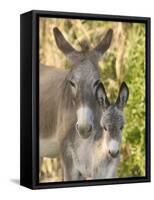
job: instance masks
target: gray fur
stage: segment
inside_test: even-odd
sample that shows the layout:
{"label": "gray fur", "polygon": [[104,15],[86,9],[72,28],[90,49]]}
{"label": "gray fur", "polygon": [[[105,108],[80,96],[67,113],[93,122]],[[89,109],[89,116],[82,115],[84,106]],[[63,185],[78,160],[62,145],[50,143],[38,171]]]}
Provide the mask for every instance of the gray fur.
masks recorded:
{"label": "gray fur", "polygon": [[[100,46],[96,49],[88,49],[88,51],[82,51],[80,52],[76,50],[67,42],[62,34],[58,28],[54,28],[54,32],[55,40],[59,49],[68,57],[72,64],[72,68],[69,70],[61,69],[40,65],[40,114],[39,112],[40,119],[39,130],[40,136],[39,144],[40,154],[40,158],[44,156],[50,157],[54,157],[59,155],[63,146],[65,138],[69,135],[71,137],[70,130],[73,134],[77,135],[83,139],[91,136],[95,131],[100,133],[100,127],[99,120],[101,115],[101,111],[100,106],[96,100],[96,82],[99,81],[98,61],[99,57],[98,55],[102,54],[109,48],[112,37],[112,30],[109,30],[102,41]],[[76,132],[77,114],[77,110],[82,106],[87,106],[91,109],[93,116],[92,115],[93,122],[88,121],[84,124],[80,123],[80,129],[85,130],[78,133]],[[90,123],[93,123],[92,129],[89,129]]]}
{"label": "gray fur", "polygon": [[[119,154],[122,134],[121,134],[124,123],[124,115],[121,106],[119,109],[119,104],[122,105],[121,100],[111,105],[107,98],[108,106],[104,108],[104,103],[103,105],[102,116],[100,122],[102,128],[100,134],[100,131],[97,132],[97,129],[94,129],[93,134],[85,140],[77,135],[72,129],[65,139],[63,143],[62,150],[62,155],[64,166],[64,181],[72,180],[91,179],[95,179],[116,178],[116,170],[119,163],[119,158],[120,160]],[[125,83],[122,83],[117,100],[120,96],[125,99],[123,106],[126,104],[128,97],[128,88]],[[108,98],[107,97],[104,89],[101,97]]]}

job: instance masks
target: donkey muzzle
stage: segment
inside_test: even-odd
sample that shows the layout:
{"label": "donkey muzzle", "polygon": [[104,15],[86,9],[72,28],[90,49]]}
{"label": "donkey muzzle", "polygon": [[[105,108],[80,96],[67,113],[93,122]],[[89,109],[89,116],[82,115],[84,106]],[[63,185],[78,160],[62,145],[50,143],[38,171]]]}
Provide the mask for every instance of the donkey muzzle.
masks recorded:
{"label": "donkey muzzle", "polygon": [[76,129],[80,136],[84,138],[88,138],[91,134],[92,130],[92,125],[90,124],[81,124],[81,125],[78,123],[76,123]]}
{"label": "donkey muzzle", "polygon": [[77,118],[76,129],[79,134],[82,138],[87,138],[91,135],[93,128],[93,115],[92,111],[89,106],[83,105],[85,106],[81,106],[77,111]]}
{"label": "donkey muzzle", "polygon": [[84,138],[88,138],[91,134],[92,130],[92,125],[91,124],[83,125],[79,125],[77,122],[76,124],[76,129],[80,136]]}
{"label": "donkey muzzle", "polygon": [[119,151],[120,145],[119,141],[115,140],[116,139],[111,139],[111,141],[109,143],[109,153],[112,158],[116,158],[119,154]]}
{"label": "donkey muzzle", "polygon": [[118,149],[115,153],[115,151],[110,151],[109,149],[109,153],[112,158],[116,158],[119,154],[119,150]]}

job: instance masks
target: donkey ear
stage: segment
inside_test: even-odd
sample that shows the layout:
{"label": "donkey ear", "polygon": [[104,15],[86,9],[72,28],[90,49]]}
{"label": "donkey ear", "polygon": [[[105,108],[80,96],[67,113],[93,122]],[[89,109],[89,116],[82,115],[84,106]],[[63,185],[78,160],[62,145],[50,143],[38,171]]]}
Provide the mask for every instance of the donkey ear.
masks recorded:
{"label": "donkey ear", "polygon": [[102,107],[104,109],[109,108],[107,107],[111,104],[110,103],[108,99],[106,94],[105,89],[102,83],[99,83],[99,84],[96,90],[96,96],[99,103]]}
{"label": "donkey ear", "polygon": [[129,90],[125,82],[123,82],[120,87],[119,94],[117,99],[116,104],[119,109],[123,110],[123,109],[127,102],[129,95]]}
{"label": "donkey ear", "polygon": [[58,47],[65,55],[69,55],[71,53],[76,51],[69,43],[64,37],[60,30],[56,27],[53,29],[53,31],[56,43]]}
{"label": "donkey ear", "polygon": [[107,52],[107,50],[110,46],[113,34],[113,30],[111,29],[109,29],[107,30],[105,35],[101,41],[94,49],[94,51],[98,58],[103,55],[106,50]]}

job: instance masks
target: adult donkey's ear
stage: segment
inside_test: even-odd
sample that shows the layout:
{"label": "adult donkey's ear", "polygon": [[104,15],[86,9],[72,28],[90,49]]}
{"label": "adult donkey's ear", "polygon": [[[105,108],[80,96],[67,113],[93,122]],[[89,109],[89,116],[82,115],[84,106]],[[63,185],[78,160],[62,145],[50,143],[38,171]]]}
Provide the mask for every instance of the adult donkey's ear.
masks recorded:
{"label": "adult donkey's ear", "polygon": [[106,94],[105,89],[102,83],[99,83],[98,87],[96,89],[96,97],[100,105],[101,105],[103,109],[104,111],[107,107],[108,109],[108,107],[110,104],[110,103],[108,99]]}
{"label": "adult donkey's ear", "polygon": [[60,30],[56,27],[53,29],[53,31],[56,43],[59,49],[67,56],[68,56],[72,53],[77,51],[69,44],[69,43],[64,37]]}
{"label": "adult donkey's ear", "polygon": [[107,52],[107,50],[110,46],[112,39],[113,35],[113,31],[112,29],[108,29],[105,34],[105,35],[101,41],[93,50],[98,59],[103,55],[106,50]]}
{"label": "adult donkey's ear", "polygon": [[129,90],[125,82],[123,82],[120,87],[119,94],[117,99],[116,104],[119,109],[123,110],[123,109],[127,102],[129,95]]}

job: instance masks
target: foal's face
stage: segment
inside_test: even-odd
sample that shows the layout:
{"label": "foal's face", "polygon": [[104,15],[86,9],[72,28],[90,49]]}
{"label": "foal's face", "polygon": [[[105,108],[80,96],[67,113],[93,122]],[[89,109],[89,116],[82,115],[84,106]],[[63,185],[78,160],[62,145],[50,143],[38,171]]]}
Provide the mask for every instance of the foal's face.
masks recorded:
{"label": "foal's face", "polygon": [[97,91],[99,101],[102,106],[103,110],[101,119],[100,123],[102,128],[103,128],[103,138],[105,141],[107,148],[108,153],[111,157],[115,158],[119,154],[122,134],[122,130],[124,126],[124,116],[123,109],[128,99],[129,93],[128,87],[127,87],[126,83],[123,82],[120,88],[118,98],[117,97],[116,103],[112,104],[111,105],[108,99],[103,85],[102,86],[102,90],[98,91],[100,90]]}
{"label": "foal's face", "polygon": [[110,105],[103,113],[101,119],[101,126],[103,129],[104,138],[106,141],[107,146],[109,154],[113,157],[114,157],[118,156],[120,149],[122,133],[122,130],[124,126],[124,116],[123,112],[119,109],[118,108],[118,107],[114,105]]}

